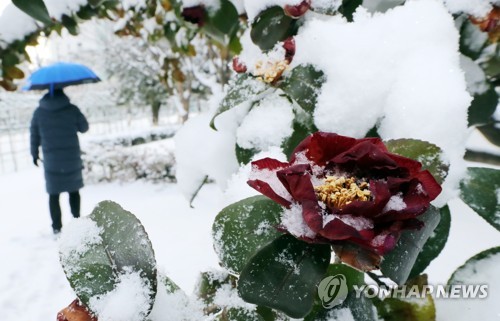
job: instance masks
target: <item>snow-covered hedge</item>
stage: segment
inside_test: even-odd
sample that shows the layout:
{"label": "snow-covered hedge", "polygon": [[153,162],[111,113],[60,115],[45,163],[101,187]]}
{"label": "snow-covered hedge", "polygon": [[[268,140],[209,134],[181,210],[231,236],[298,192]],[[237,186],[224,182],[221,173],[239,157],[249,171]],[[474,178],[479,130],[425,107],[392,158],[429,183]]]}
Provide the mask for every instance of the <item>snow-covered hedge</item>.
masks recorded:
{"label": "snow-covered hedge", "polygon": [[113,181],[126,182],[140,180],[138,179],[156,182],[175,182],[175,162],[173,140],[164,138],[172,135],[167,133],[157,133],[153,132],[143,136],[129,137],[118,137],[114,139],[108,139],[97,142],[90,143],[83,148],[82,157],[84,164],[84,175],[86,183],[112,182]]}

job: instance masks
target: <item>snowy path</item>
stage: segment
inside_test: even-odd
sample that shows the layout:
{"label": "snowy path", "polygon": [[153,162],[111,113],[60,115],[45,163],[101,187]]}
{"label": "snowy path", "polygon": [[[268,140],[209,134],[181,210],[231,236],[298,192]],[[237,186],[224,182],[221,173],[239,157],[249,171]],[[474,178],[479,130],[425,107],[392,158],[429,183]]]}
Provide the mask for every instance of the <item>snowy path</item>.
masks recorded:
{"label": "snowy path", "polygon": [[[0,227],[0,315],[1,321],[39,321],[54,320],[58,311],[70,303],[75,297],[65,277],[59,262],[57,240],[52,236],[46,193],[45,195],[42,169],[31,169],[26,171],[0,176],[0,212],[2,216]],[[203,188],[194,204],[195,209],[189,208],[187,201],[181,196],[174,185],[158,185],[135,183],[126,185],[110,184],[87,186],[81,191],[82,199],[82,214],[87,215],[99,201],[106,199],[114,200],[139,217],[151,238],[159,266],[168,276],[190,294],[199,271],[218,266],[216,256],[212,248],[210,231],[212,222],[220,207],[221,201],[221,194],[215,186],[208,185]],[[63,212],[63,224],[67,224],[71,219],[67,197],[64,193],[60,199]]]}
{"label": "snowy path", "polygon": [[[0,213],[2,220],[0,227],[0,321],[41,321],[54,320],[57,312],[72,301],[75,297],[59,264],[57,242],[51,234],[47,197],[44,190],[43,174],[41,169],[32,169],[21,172],[0,176]],[[82,191],[82,211],[84,215],[90,213],[95,204],[104,199],[114,200],[139,217],[150,235],[160,268],[186,291],[191,294],[198,272],[218,266],[216,257],[212,247],[210,231],[214,217],[222,206],[222,193],[213,185],[204,186],[195,204],[195,209],[191,209],[174,185],[155,185],[137,182],[128,185],[108,184],[86,186]],[[446,282],[451,273],[468,258],[484,249],[500,245],[500,234],[465,207],[461,202],[455,200],[452,204],[454,214],[450,240],[441,256],[432,263],[428,270],[431,282]],[[71,220],[66,194],[61,199],[65,225]],[[442,316],[437,320],[444,321],[446,317]]]}

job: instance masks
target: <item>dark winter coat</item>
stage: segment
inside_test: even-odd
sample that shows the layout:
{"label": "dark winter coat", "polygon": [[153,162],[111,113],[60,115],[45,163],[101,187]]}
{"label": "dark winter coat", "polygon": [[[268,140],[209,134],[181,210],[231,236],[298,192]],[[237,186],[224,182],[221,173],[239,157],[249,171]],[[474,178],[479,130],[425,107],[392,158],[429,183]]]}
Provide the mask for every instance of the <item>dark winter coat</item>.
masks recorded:
{"label": "dark winter coat", "polygon": [[39,146],[42,147],[47,192],[50,194],[57,194],[63,192],[71,192],[79,190],[83,185],[81,152],[77,132],[86,132],[89,127],[86,119],[77,106],[71,104],[68,97],[64,94],[62,90],[55,90],[53,96],[47,94],[40,100],[40,104],[33,114],[30,131],[31,153],[33,159],[39,158]]}

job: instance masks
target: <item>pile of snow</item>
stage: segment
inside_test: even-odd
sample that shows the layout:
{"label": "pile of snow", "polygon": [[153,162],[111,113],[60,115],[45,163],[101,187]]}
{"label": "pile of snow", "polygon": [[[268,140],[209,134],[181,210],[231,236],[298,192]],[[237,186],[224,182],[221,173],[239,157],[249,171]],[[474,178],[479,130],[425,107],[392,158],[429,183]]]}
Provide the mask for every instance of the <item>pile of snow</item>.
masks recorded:
{"label": "pile of snow", "polygon": [[118,282],[113,290],[102,295],[91,297],[89,303],[89,308],[97,314],[100,320],[105,321],[112,321],[116,320],[129,321],[143,320],[147,313],[150,305],[150,288],[144,281],[139,272],[128,271],[128,272],[120,275]]}

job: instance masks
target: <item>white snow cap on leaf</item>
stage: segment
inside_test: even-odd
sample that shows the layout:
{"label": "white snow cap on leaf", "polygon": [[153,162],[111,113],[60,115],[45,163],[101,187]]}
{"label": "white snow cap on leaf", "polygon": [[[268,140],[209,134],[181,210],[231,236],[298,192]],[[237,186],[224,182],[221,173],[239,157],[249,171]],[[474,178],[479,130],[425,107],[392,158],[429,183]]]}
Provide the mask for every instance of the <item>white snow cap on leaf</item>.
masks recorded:
{"label": "white snow cap on leaf", "polygon": [[444,159],[452,164],[444,190],[436,205],[444,204],[455,193],[457,185],[464,172],[463,156],[467,134],[467,112],[471,99],[467,92],[464,74],[460,67],[458,44],[459,35],[455,27],[453,18],[441,3],[431,0],[409,1],[404,5],[390,10],[383,14],[370,15],[363,7],[357,9],[352,24],[339,17],[329,18],[310,16],[295,38],[297,50],[292,64],[314,64],[324,71],[327,79],[320,93],[314,115],[316,127],[321,130],[359,138],[364,136],[372,127],[379,125],[379,133],[383,139],[412,138],[428,141],[437,145],[444,150]]}
{"label": "white snow cap on leaf", "polygon": [[220,0],[181,0],[183,5],[183,8],[187,8],[196,6],[201,5],[205,6],[208,9],[212,10],[216,10],[220,8]]}
{"label": "white snow cap on leaf", "polygon": [[492,9],[494,4],[499,5],[500,1],[496,0],[443,0],[448,9],[453,13],[465,13],[469,14],[478,18],[482,18],[486,16]]}
{"label": "white snow cap on leaf", "polygon": [[130,271],[120,276],[120,280],[113,290],[103,295],[95,296],[90,298],[89,303],[90,309],[96,313],[100,321],[114,321],[118,320],[125,321],[132,321],[143,320],[147,313],[150,303],[150,289],[141,277],[139,272],[134,272]]}
{"label": "white snow cap on leaf", "polygon": [[251,22],[261,11],[274,6],[278,6],[283,7],[286,5],[296,5],[300,4],[303,0],[244,0],[244,6],[248,17]]}
{"label": "white snow cap on leaf", "polygon": [[88,217],[82,217],[77,220],[75,219],[63,229],[59,241],[59,249],[62,259],[65,263],[67,273],[71,274],[77,272],[78,272],[78,265],[74,263],[81,257],[79,256],[89,250],[93,245],[101,243],[102,239],[100,235],[102,231],[102,228],[98,227],[95,221],[92,220]]}
{"label": "white snow cap on leaf", "polygon": [[294,118],[293,107],[289,100],[275,92],[261,100],[257,106],[254,106],[245,118],[236,133],[238,145],[243,148],[248,149],[266,150],[273,146],[280,146],[286,138],[293,134],[292,123]]}

